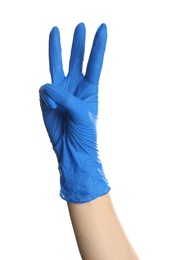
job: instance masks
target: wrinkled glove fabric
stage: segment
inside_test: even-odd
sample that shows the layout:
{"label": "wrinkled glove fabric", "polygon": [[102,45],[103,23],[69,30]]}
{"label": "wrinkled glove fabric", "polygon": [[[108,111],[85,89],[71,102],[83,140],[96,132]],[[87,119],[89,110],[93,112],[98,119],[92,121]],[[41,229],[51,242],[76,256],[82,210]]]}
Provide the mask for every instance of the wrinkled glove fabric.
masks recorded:
{"label": "wrinkled glove fabric", "polygon": [[49,63],[51,79],[52,82],[44,85],[39,89],[40,97],[40,101],[43,118],[49,137],[58,160],[58,164],[60,175],[60,196],[65,200],[69,202],[79,203],[83,203],[91,201],[109,192],[110,188],[103,169],[99,156],[97,141],[97,127],[98,105],[98,92],[99,80],[103,62],[107,38],[107,28],[105,24],[101,24],[97,30],[94,38],[85,74],[83,72],[83,63],[85,47],[85,38],[86,32],[84,23],[81,23],[76,26],[73,37],[68,73],[65,76],[63,68],[60,35],[58,27],[53,27],[49,36]]}

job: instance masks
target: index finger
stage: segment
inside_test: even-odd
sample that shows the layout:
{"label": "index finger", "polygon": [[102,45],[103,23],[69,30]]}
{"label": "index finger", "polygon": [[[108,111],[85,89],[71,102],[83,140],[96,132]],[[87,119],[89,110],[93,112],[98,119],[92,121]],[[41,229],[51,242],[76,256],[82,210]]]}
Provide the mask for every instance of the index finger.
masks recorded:
{"label": "index finger", "polygon": [[49,66],[52,82],[54,84],[60,83],[64,77],[64,74],[62,62],[61,46],[60,39],[60,33],[58,28],[57,27],[53,27],[50,33],[49,38]]}
{"label": "index finger", "polygon": [[101,71],[103,63],[104,55],[106,46],[107,38],[107,28],[106,24],[102,23],[98,28],[95,35],[91,51],[89,59],[87,66],[85,78],[90,82],[97,84],[99,81]]}

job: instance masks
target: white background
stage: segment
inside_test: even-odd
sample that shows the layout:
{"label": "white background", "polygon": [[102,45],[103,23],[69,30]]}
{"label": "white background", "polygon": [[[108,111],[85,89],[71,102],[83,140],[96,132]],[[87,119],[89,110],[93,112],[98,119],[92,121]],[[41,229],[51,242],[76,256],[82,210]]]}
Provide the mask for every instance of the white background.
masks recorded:
{"label": "white background", "polygon": [[129,238],[141,260],[173,260],[173,178],[173,63],[173,9],[171,0],[152,0],[90,1],[70,0],[56,1],[52,0],[46,1],[15,1],[1,1],[0,8],[0,131],[0,232],[0,260],[31,260],[80,259],[69,217],[66,204],[59,196],[59,176],[56,159],[44,127],[40,108],[38,90],[41,85],[50,82],[48,63],[48,38],[49,32],[54,25],[58,26],[61,32],[64,66],[65,72],[67,70],[73,32],[76,25],[80,22],[84,22],[87,30],[85,64],[86,64],[96,28],[103,22],[108,26],[108,40],[104,64],[100,81],[100,100],[98,129],[100,155],[105,169],[105,173],[112,188],[111,195],[119,218]]}

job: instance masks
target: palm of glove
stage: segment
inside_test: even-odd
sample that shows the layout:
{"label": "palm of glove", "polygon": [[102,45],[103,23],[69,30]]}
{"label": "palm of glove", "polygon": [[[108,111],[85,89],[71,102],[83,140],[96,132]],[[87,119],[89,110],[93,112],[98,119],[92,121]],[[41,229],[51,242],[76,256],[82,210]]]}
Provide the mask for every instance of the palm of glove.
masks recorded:
{"label": "palm of glove", "polygon": [[88,201],[97,196],[100,191],[93,191],[95,183],[100,182],[100,187],[107,192],[108,188],[104,175],[101,163],[98,156],[97,145],[97,134],[96,127],[98,107],[98,83],[102,66],[107,36],[106,26],[103,24],[99,27],[95,35],[85,75],[83,75],[82,70],[85,42],[85,28],[83,22],[76,27],[74,34],[68,74],[65,78],[63,70],[61,52],[60,37],[58,28],[54,27],[50,33],[49,44],[49,51],[50,71],[52,80],[52,84],[46,84],[40,88],[40,101],[44,122],[52,144],[58,159],[61,176],[61,197],[68,201],[83,202]]}
{"label": "palm of glove", "polygon": [[[59,86],[51,84],[47,84],[43,86],[41,92],[46,89],[49,96],[45,97],[45,93],[40,97],[41,107],[43,114],[44,122],[50,138],[52,144],[54,149],[62,139],[67,137],[72,140],[73,138],[77,139],[78,135],[83,133],[83,131],[90,133],[92,140],[96,143],[96,127],[98,104],[98,94],[97,90],[99,85],[89,83],[85,80],[84,76],[78,78],[79,82],[71,91],[70,86],[74,85],[73,80],[69,80],[69,75],[64,79]],[[55,108],[50,107],[45,100],[50,98],[50,95],[54,102],[60,97],[56,96],[57,92],[56,90],[60,91],[64,96],[63,102],[67,102],[71,104],[65,104],[68,108],[65,107],[56,103]],[[49,102],[53,102],[50,99]],[[73,130],[71,133],[71,128]]]}

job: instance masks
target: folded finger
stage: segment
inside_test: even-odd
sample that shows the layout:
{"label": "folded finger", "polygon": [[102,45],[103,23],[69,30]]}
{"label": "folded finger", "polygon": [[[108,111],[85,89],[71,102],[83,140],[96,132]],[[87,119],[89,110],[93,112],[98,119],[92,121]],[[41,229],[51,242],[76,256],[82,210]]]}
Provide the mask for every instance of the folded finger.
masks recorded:
{"label": "folded finger", "polygon": [[54,101],[54,103],[59,105],[63,107],[71,113],[71,115],[79,115],[80,113],[80,107],[84,107],[84,102],[83,102],[72,94],[66,90],[59,87],[55,86],[52,84],[47,84],[43,86],[43,91],[49,96],[50,100]]}
{"label": "folded finger", "polygon": [[44,102],[46,106],[50,108],[55,109],[57,106],[56,102],[50,98],[47,94],[45,90],[45,85],[43,85],[39,90],[40,97],[40,101],[43,103]]}

